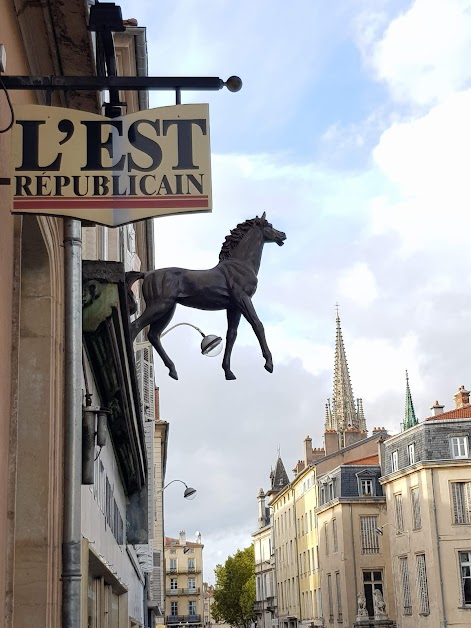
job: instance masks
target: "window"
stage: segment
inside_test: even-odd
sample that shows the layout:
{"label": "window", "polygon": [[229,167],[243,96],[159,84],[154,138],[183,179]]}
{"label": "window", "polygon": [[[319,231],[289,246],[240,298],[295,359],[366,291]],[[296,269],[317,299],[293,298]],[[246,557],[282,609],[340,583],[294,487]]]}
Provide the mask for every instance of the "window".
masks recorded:
{"label": "window", "polygon": [[374,611],[373,594],[375,589],[379,589],[382,595],[383,593],[383,588],[382,571],[378,570],[379,571],[363,571],[363,583],[364,593],[366,600],[366,604],[369,616],[372,617],[374,616]]}
{"label": "window", "polygon": [[379,537],[375,530],[377,527],[377,516],[362,516],[360,519],[360,529],[362,548],[362,554],[374,554],[379,553]]}
{"label": "window", "polygon": [[471,606],[471,551],[467,552],[459,552],[459,559],[461,578],[462,600],[462,606]]}
{"label": "window", "polygon": [[338,614],[337,621],[339,622],[343,622],[342,603],[341,594],[341,590],[340,573],[336,571],[335,575],[336,581],[337,607],[337,616]]}
{"label": "window", "polygon": [[330,501],[334,499],[335,497],[335,491],[334,480],[333,480],[329,483],[328,488],[328,500]]}
{"label": "window", "polygon": [[328,530],[328,526],[327,521],[324,525],[325,546],[325,555],[328,556],[329,554],[329,545]]}
{"label": "window", "polygon": [[430,613],[428,592],[427,576],[426,571],[425,554],[416,554],[417,580],[417,591],[419,606],[419,613],[422,615],[427,615]]}
{"label": "window", "polygon": [[337,522],[335,518],[332,521],[332,525],[333,545],[333,553],[338,552],[338,539],[337,526]]}
{"label": "window", "polygon": [[177,570],[177,561],[175,558],[171,558],[169,562],[171,562],[170,563],[169,567],[171,572],[176,572]]}
{"label": "window", "polygon": [[170,581],[170,589],[176,591],[178,588],[178,579],[176,578],[171,578]]}
{"label": "window", "polygon": [[328,574],[327,577],[328,596],[329,612],[329,619],[332,623],[334,619],[333,599],[332,592],[332,583],[331,574]]}
{"label": "window", "polygon": [[190,571],[194,571],[195,569],[195,559],[193,558],[188,558],[188,570]]}
{"label": "window", "polygon": [[412,615],[412,607],[410,585],[408,562],[407,557],[400,557],[399,560],[400,573],[402,585],[403,614],[404,615]]}
{"label": "window", "polygon": [[408,445],[408,455],[409,465],[411,465],[415,464],[416,459],[415,456],[415,443],[412,443]]}
{"label": "window", "polygon": [[399,466],[398,461],[398,451],[396,450],[392,452],[391,457],[391,471],[393,472],[398,471]]}
{"label": "window", "polygon": [[178,614],[178,602],[176,601],[171,601],[170,606],[170,615],[173,616],[177,616]]}
{"label": "window", "polygon": [[188,578],[188,590],[191,591],[196,591],[196,582],[195,578]]}
{"label": "window", "polygon": [[416,530],[421,528],[421,521],[420,500],[419,487],[413,487],[411,490],[412,512],[413,525],[413,529]]}
{"label": "window", "polygon": [[468,438],[467,436],[461,436],[459,437],[453,437],[450,439],[452,458],[468,458],[469,455]]}
{"label": "window", "polygon": [[176,554],[176,549],[170,549],[170,554]]}
{"label": "window", "polygon": [[451,482],[452,493],[453,523],[456,524],[471,524],[471,482]]}
{"label": "window", "polygon": [[396,522],[397,532],[403,532],[404,528],[403,506],[402,495],[403,494],[399,493],[394,496],[395,500],[395,504]]}
{"label": "window", "polygon": [[325,495],[325,488],[323,485],[320,490],[320,505],[326,504],[324,503],[326,502]]}
{"label": "window", "polygon": [[196,615],[196,601],[189,601],[189,615],[192,616]]}
{"label": "window", "polygon": [[373,480],[371,479],[361,479],[360,482],[360,496],[373,496]]}

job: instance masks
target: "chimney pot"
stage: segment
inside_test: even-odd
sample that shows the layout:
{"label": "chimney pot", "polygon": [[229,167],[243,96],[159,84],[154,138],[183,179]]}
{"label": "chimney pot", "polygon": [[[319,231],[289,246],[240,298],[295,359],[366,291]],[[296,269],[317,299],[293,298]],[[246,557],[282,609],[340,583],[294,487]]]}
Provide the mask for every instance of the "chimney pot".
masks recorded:
{"label": "chimney pot", "polygon": [[462,385],[454,396],[455,401],[455,405],[457,409],[461,408],[470,404],[469,403],[470,392]]}

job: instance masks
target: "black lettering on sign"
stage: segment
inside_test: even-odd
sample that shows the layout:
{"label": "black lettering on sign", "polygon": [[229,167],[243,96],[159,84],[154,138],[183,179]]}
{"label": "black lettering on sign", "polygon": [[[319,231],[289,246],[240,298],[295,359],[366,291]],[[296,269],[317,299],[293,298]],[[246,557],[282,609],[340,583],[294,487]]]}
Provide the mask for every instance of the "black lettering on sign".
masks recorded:
{"label": "black lettering on sign", "polygon": [[115,120],[95,121],[83,121],[80,123],[86,127],[86,135],[87,157],[86,165],[80,169],[83,171],[93,171],[112,170],[116,171],[123,170],[125,161],[125,155],[121,156],[117,163],[109,165],[103,165],[102,159],[104,150],[106,150],[111,160],[114,158],[113,149],[113,134],[111,129],[107,137],[103,142],[102,137],[102,129],[107,125],[117,130],[119,136],[122,136],[122,121]]}
{"label": "black lettering on sign", "polygon": [[168,129],[175,124],[177,128],[177,139],[178,161],[177,165],[172,167],[173,170],[193,169],[199,169],[193,162],[193,142],[192,129],[194,125],[200,128],[203,135],[207,134],[206,119],[193,119],[185,120],[178,119],[174,120],[163,120],[163,136],[166,136]]}
{"label": "black lettering on sign", "polygon": [[129,126],[128,134],[128,138],[132,146],[149,157],[152,163],[147,167],[137,164],[134,160],[131,153],[128,153],[128,164],[127,168],[128,172],[135,170],[143,172],[150,172],[156,169],[160,166],[162,159],[162,150],[159,144],[152,139],[140,133],[139,128],[140,124],[147,124],[155,130],[156,136],[160,136],[160,121],[138,120]]}

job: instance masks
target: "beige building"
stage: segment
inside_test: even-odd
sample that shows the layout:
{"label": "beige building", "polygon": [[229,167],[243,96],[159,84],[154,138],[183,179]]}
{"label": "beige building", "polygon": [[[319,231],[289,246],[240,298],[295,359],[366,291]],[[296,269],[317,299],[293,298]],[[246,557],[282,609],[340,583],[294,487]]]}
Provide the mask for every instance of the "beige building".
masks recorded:
{"label": "beige building", "polygon": [[421,423],[416,421],[409,389],[408,391],[409,407],[404,424],[404,431],[386,441],[382,447],[382,483],[386,494],[388,522],[384,528],[383,542],[390,544],[398,628],[451,626],[462,628],[471,624],[471,461],[470,450],[471,428],[471,408],[468,391],[462,386],[455,396],[455,409],[446,412],[437,401],[432,407],[433,415]]}
{"label": "beige building", "polygon": [[178,538],[165,537],[166,601],[166,625],[175,627],[188,626],[196,628],[203,626],[204,595],[203,590],[203,550],[204,546],[201,542],[201,537],[199,533],[195,542],[187,541],[185,532],[181,531]]}
{"label": "beige building", "polygon": [[358,616],[358,596],[364,596],[366,611],[365,618],[374,618],[374,591],[379,590],[384,601],[389,619],[393,620],[395,615],[394,594],[388,543],[384,542],[381,533],[387,521],[386,502],[379,481],[381,473],[378,454],[337,466],[318,478],[319,505],[316,511],[319,535],[319,555],[321,570],[322,597],[324,602],[323,614],[325,622],[336,627],[351,626]]}
{"label": "beige building", "polygon": [[262,488],[258,495],[258,530],[252,534],[252,540],[254,547],[255,575],[256,585],[256,599],[254,608],[256,615],[258,628],[271,628],[277,625],[277,611],[276,578],[274,564],[273,534],[270,511],[266,504],[266,496]]}

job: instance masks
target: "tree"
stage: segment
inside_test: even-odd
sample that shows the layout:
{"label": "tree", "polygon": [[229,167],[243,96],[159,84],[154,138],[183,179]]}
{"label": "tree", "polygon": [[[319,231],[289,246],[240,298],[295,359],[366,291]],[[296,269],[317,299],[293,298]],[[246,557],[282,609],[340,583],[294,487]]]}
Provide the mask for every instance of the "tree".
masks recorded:
{"label": "tree", "polygon": [[215,621],[222,621],[234,627],[241,628],[248,628],[255,619],[254,607],[255,599],[255,573],[254,548],[251,546],[243,550],[238,550],[233,556],[229,556],[223,565],[217,565],[215,569],[216,582],[214,593],[214,601],[211,607],[212,615]]}

